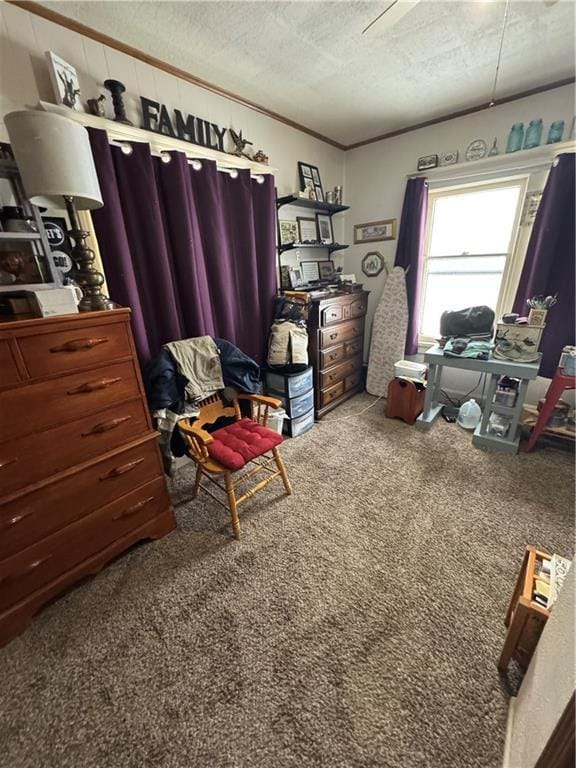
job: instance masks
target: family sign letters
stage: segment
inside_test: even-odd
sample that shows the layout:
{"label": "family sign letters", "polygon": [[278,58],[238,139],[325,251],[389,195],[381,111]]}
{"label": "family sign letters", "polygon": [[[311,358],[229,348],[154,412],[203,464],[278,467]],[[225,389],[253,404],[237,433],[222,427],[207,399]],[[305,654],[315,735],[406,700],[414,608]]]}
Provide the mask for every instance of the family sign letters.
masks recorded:
{"label": "family sign letters", "polygon": [[153,100],[144,97],[140,97],[143,119],[142,128],[157,133],[166,135],[222,152],[226,151],[224,147],[224,138],[228,129],[222,128],[216,124],[202,118],[187,114],[185,115],[178,109],[173,110],[173,121],[165,105]]}

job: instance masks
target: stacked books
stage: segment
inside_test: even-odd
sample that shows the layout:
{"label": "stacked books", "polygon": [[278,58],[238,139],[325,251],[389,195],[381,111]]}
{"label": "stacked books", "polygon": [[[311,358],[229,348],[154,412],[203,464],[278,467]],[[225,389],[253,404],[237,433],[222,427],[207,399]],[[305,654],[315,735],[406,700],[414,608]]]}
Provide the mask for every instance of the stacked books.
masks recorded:
{"label": "stacked books", "polygon": [[557,554],[553,554],[550,559],[543,558],[538,559],[535,571],[532,599],[536,603],[549,610],[556,601],[571,564],[571,561],[564,558]]}

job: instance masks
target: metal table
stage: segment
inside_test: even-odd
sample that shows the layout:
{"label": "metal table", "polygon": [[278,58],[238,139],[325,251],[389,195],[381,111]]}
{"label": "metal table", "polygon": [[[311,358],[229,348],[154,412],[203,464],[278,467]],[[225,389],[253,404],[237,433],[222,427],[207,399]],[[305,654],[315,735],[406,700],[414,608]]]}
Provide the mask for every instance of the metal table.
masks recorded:
{"label": "metal table", "polygon": [[[492,358],[485,360],[445,356],[440,346],[434,345],[424,355],[424,360],[429,366],[424,410],[416,422],[417,429],[429,430],[444,406],[439,401],[443,366],[487,374],[490,378],[481,420],[474,432],[472,440],[474,444],[493,451],[517,452],[519,444],[519,420],[521,416],[529,381],[537,378],[541,356],[535,363],[520,363]],[[514,407],[493,402],[498,381],[501,376],[521,379]],[[492,412],[511,417],[511,422],[507,435],[502,437],[487,433],[488,422]]]}

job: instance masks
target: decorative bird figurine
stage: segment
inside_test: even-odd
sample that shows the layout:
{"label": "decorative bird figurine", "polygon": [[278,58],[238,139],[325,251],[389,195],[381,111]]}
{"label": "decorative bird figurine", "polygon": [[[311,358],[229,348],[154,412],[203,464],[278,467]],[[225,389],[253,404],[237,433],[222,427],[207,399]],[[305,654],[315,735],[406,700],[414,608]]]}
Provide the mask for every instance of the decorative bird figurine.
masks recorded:
{"label": "decorative bird figurine", "polygon": [[251,160],[251,156],[244,151],[247,145],[253,145],[253,142],[247,140],[243,138],[242,131],[238,134],[231,128],[229,130],[235,145],[235,150],[231,153],[239,157],[244,157]]}

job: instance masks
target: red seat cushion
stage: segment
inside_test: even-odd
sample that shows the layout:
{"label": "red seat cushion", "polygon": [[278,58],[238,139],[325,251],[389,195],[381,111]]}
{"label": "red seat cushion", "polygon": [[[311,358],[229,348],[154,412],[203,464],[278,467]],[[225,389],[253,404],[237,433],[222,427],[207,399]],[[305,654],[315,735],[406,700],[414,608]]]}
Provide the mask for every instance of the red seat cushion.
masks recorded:
{"label": "red seat cushion", "polygon": [[244,418],[212,433],[213,441],[207,447],[210,456],[224,467],[233,471],[239,470],[247,463],[253,459],[264,454],[284,441],[282,436],[275,431],[260,425],[248,418]]}

